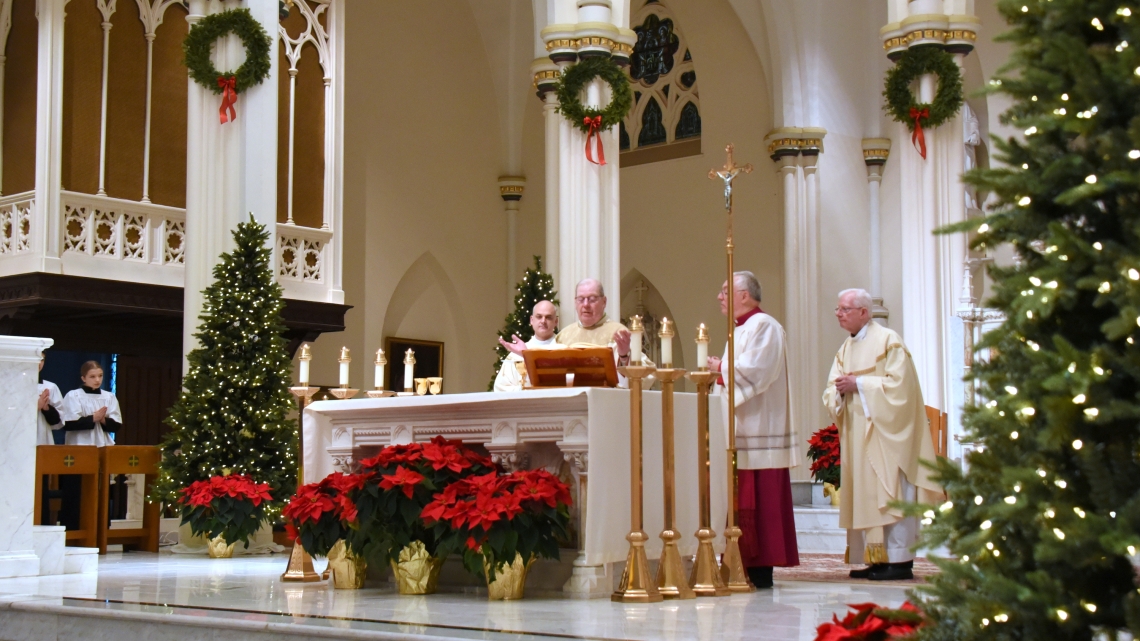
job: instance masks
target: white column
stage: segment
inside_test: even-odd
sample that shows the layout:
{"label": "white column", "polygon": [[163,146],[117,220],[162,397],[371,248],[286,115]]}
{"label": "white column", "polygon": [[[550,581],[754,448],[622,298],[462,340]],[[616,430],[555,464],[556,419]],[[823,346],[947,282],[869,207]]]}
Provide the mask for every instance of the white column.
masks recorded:
{"label": "white column", "polygon": [[[109,4],[104,0],[98,0],[97,6],[103,17],[101,25],[103,32],[100,119],[100,140],[98,195],[106,196],[105,185],[106,163],[106,136],[107,114],[109,58],[109,35],[112,27],[111,18],[115,11],[116,7],[113,1]],[[148,33],[147,130],[147,142],[149,142],[149,112],[150,82],[152,39]],[[147,191],[144,183],[144,202],[150,202],[146,197]],[[144,157],[146,154],[146,147],[144,143]],[[144,160],[144,174],[147,168]]]}
{"label": "white column", "polygon": [[545,271],[551,274],[555,282],[559,282],[560,253],[559,162],[559,122],[562,117],[558,112],[557,96],[550,90],[544,97],[545,145],[545,182],[545,218],[546,254],[544,258]]}
{"label": "white column", "polygon": [[880,189],[884,166],[888,157],[891,144],[890,139],[880,138],[867,138],[862,141],[863,153],[868,175],[869,227],[870,281],[870,291],[873,301],[873,317],[885,323],[889,316],[889,310],[883,305],[882,290],[881,223]]}
{"label": "white column", "polygon": [[[197,347],[193,336],[202,307],[202,290],[212,282],[212,270],[222,252],[232,250],[232,230],[251,215],[270,230],[270,244],[275,243],[277,141],[278,5],[272,0],[250,0],[248,8],[272,39],[271,56],[273,63],[270,75],[263,83],[238,94],[236,120],[221,125],[219,117],[220,97],[188,79],[186,239],[183,345],[184,354]],[[236,69],[244,59],[244,49],[235,35],[217,42],[213,58],[219,70]],[[190,0],[188,20],[192,26],[206,15],[243,6],[236,0]]]}
{"label": "white column", "polygon": [[33,517],[34,505],[37,416],[36,403],[37,396],[38,364],[42,350],[52,346],[52,339],[0,336],[0,484],[5,490],[0,496],[0,578],[39,575],[40,563],[33,546]]}
{"label": "white column", "polygon": [[505,276],[507,313],[513,312],[514,308],[515,287],[519,276],[517,260],[517,216],[520,203],[525,187],[525,178],[520,176],[503,176],[498,179],[500,195],[504,203],[504,207],[507,218],[507,251]]}
{"label": "white column", "polygon": [[60,273],[61,213],[60,193],[61,187],[61,156],[64,40],[64,7],[67,0],[37,0],[38,40],[35,199],[36,210],[32,223],[32,241],[34,252],[41,260],[37,271]]}

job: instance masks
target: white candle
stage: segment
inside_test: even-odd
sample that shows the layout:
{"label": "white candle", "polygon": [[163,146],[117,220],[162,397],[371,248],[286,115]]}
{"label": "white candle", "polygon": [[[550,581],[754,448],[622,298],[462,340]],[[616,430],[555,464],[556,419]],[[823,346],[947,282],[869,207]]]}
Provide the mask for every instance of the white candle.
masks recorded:
{"label": "white candle", "polygon": [[303,359],[299,361],[300,365],[299,380],[301,387],[307,387],[309,380],[309,359]]}
{"label": "white candle", "polygon": [[642,358],[642,345],[643,333],[640,329],[636,331],[631,331],[630,354],[630,364],[640,364]]}
{"label": "white candle", "polygon": [[404,374],[404,387],[406,390],[413,388],[413,381],[414,363],[405,363]]}
{"label": "white candle", "polygon": [[661,353],[662,367],[671,368],[673,363],[672,340],[674,333],[672,327],[672,322],[667,318],[662,318],[662,328],[658,335],[661,339]]}
{"label": "white candle", "polygon": [[383,364],[378,363],[375,365],[374,386],[377,389],[383,389],[384,383],[384,370],[385,368]]}
{"label": "white candle", "polygon": [[708,342],[707,331],[703,323],[698,327],[698,336],[696,340],[697,350],[697,363],[698,369],[702,371],[707,370],[708,364]]}
{"label": "white candle", "polygon": [[349,362],[339,362],[339,384],[343,387],[347,387],[349,380]]}

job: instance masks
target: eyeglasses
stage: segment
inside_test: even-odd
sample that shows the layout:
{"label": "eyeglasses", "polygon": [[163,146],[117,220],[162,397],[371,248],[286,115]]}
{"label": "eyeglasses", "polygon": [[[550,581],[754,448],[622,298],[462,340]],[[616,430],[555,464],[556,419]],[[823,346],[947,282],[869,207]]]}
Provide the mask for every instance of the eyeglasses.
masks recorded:
{"label": "eyeglasses", "polygon": [[593,304],[601,300],[601,296],[592,295],[592,296],[581,297],[577,297],[574,299],[577,304]]}
{"label": "eyeglasses", "polygon": [[836,307],[834,311],[838,314],[847,314],[851,312],[859,310],[865,308],[859,307]]}

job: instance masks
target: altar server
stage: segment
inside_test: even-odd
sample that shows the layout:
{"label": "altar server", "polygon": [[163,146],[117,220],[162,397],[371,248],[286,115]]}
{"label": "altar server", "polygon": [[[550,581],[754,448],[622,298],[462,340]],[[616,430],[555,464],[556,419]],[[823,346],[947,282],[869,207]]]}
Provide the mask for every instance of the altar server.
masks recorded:
{"label": "altar server", "polygon": [[[37,445],[54,445],[53,431],[64,427],[61,415],[63,407],[63,397],[58,387],[50,381],[42,380],[38,383],[37,416]],[[44,357],[42,353],[38,369],[42,371],[44,364]]]}
{"label": "altar server", "polygon": [[[530,325],[534,333],[532,338],[525,343],[528,349],[562,349],[566,347],[556,342],[555,333],[558,323],[558,315],[556,307],[550,301],[542,300],[534,306],[530,320]],[[497,392],[521,391],[527,381],[527,377],[524,360],[520,354],[508,353],[501,366],[493,388]]]}
{"label": "altar server", "polygon": [[[734,272],[732,291],[726,281],[718,297],[722,314],[727,314],[727,300],[732,296],[734,308],[734,365],[738,501],[738,522],[742,532],[740,547],[743,562],[752,583],[758,588],[771,588],[773,584],[773,566],[799,566],[789,469],[797,465],[801,455],[790,421],[785,332],[779,322],[761,310],[761,285],[751,271]],[[723,374],[718,382],[724,415],[728,417],[728,394],[722,380],[728,368],[723,361],[729,357],[726,345],[723,358],[709,357],[709,370]]]}
{"label": "altar server", "polygon": [[922,460],[934,461],[936,455],[927,422],[922,394],[914,364],[899,334],[874,322],[871,317],[871,296],[863,289],[850,289],[840,292],[835,314],[841,327],[850,334],[836,354],[822,400],[839,430],[843,463],[841,469],[840,526],[847,529],[847,563],[868,563],[866,568],[849,572],[852,578],[879,580],[911,579],[918,524],[915,517],[904,517],[900,510],[889,505],[893,501],[915,501],[919,490],[939,493],[943,491],[931,478],[932,472],[918,462]]}
{"label": "altar server", "polygon": [[114,394],[101,388],[104,375],[101,367],[96,361],[87,361],[80,368],[82,387],[71,391],[64,397],[62,414],[67,445],[93,445],[101,447],[115,444],[112,435],[120,428],[122,419],[118,402]]}

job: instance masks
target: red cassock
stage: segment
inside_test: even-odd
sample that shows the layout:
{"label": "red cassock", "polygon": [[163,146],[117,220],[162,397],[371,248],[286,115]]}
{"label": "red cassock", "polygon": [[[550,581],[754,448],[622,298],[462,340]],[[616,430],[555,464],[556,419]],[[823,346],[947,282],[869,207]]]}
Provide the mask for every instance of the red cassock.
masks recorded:
{"label": "red cassock", "polygon": [[744,567],[775,566],[795,566],[799,563],[789,470],[783,469],[737,470],[739,499],[738,522],[742,532],[740,547]]}

